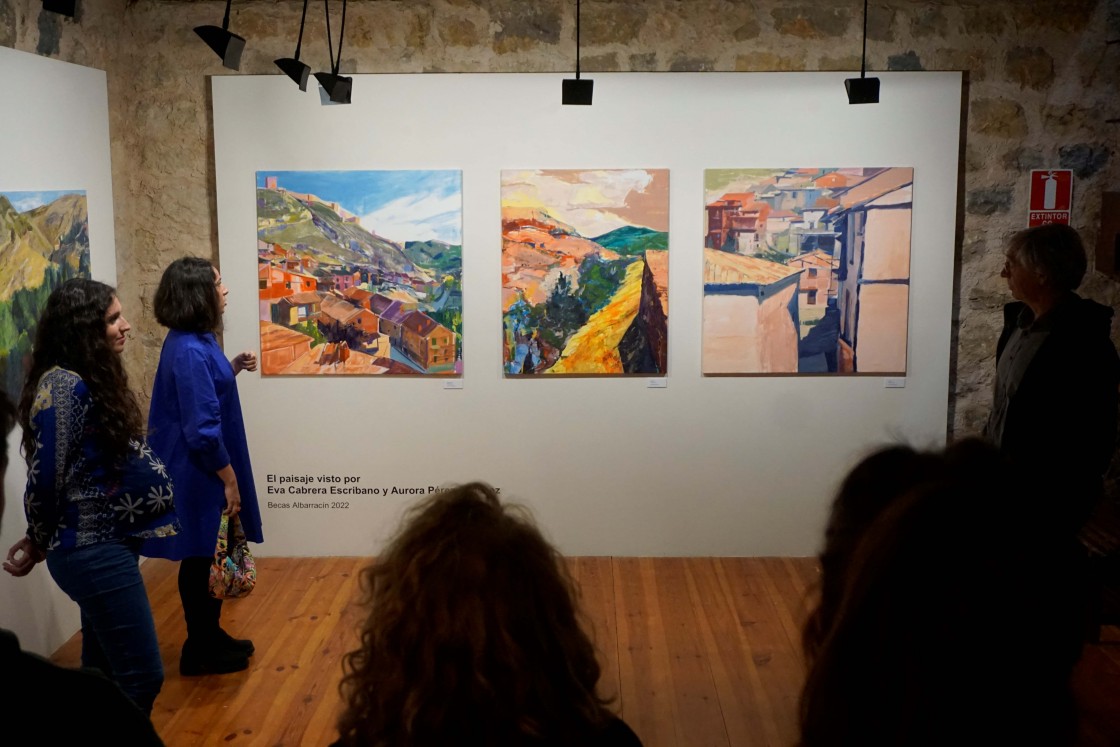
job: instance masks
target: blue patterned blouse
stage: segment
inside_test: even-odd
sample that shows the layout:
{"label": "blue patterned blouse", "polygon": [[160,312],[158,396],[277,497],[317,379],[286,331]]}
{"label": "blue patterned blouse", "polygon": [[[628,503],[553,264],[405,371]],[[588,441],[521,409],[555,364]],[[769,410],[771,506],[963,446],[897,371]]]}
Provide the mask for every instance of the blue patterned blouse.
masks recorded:
{"label": "blue patterned blouse", "polygon": [[129,538],[151,538],[175,535],[179,529],[173,502],[173,487],[164,464],[144,441],[131,440],[129,456],[122,468],[105,465],[94,424],[87,418],[93,404],[89,390],[79,374],[55,366],[42,375],[30,413],[30,426],[36,442],[28,459],[28,476],[24,502],[29,538],[40,549],[70,548]]}

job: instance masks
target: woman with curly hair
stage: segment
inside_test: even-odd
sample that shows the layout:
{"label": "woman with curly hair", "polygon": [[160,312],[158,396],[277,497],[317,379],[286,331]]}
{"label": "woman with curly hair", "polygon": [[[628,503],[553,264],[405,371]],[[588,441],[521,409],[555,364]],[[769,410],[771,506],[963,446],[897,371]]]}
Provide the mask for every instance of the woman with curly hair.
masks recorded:
{"label": "woman with curly hair", "polygon": [[149,713],[163,682],[163,672],[152,613],[137,562],[141,540],[171,536],[177,531],[171,485],[166,468],[145,442],[142,415],[120,359],[130,328],[113,287],[80,277],[67,282],[50,295],[36,333],[29,370],[18,405],[18,419],[23,429],[22,446],[29,471],[24,505],[28,523],[27,535],[10,549],[4,568],[14,576],[26,575],[43,558],[57,585],[78,604],[81,613],[83,665],[104,670],[145,713]]}
{"label": "woman with curly hair", "polygon": [[496,490],[482,483],[472,483],[441,492],[412,508],[399,534],[363,576],[369,613],[361,629],[361,647],[345,656],[341,690],[346,707],[340,719],[337,747],[559,747],[564,746],[641,747],[637,736],[606,708],[607,701],[596,693],[600,672],[593,645],[580,624],[573,584],[557,551],[545,540],[521,507],[501,504]]}
{"label": "woman with curly hair", "polygon": [[214,334],[220,330],[228,292],[217,269],[206,259],[187,256],[171,262],[162,275],[153,303],[156,321],[168,328],[153,386],[149,422],[152,446],[167,462],[169,471],[179,489],[182,532],[170,541],[148,543],[143,549],[144,555],[179,560],[178,585],[188,634],[182,648],[179,673],[186,676],[227,673],[245,670],[255,647],[248,639],[235,639],[219,626],[222,602],[209,594],[209,575],[221,514],[237,515],[248,540],[259,543],[264,539],[235,376],[243,370],[256,370],[256,355],[247,351],[227,360]]}

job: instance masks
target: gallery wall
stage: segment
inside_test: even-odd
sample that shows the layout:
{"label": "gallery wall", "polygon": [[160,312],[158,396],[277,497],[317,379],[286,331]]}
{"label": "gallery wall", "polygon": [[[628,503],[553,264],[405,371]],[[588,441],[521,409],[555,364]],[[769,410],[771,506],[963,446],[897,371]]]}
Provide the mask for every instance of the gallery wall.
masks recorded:
{"label": "gallery wall", "polygon": [[[0,140],[6,145],[0,153],[0,192],[83,190],[86,195],[89,220],[91,271],[94,278],[115,285],[116,271],[106,76],[105,72],[0,47],[0,100],[13,107],[13,112],[0,118]],[[27,577],[17,579],[0,572],[0,627],[15,631],[26,649],[49,654],[79,627],[78,610],[53,583],[44,564],[39,566]],[[21,504],[27,472],[18,450],[20,430],[9,435],[9,466],[4,481],[5,505],[0,533],[0,547],[3,553],[25,533],[26,525]]]}
{"label": "gallery wall", "polygon": [[[463,175],[463,375],[458,389],[444,377],[267,377],[246,372],[239,380],[266,529],[261,555],[375,554],[415,495],[449,483],[483,478],[528,505],[563,552],[575,555],[808,555],[816,551],[829,497],[845,470],[874,445],[901,440],[932,447],[945,440],[949,371],[961,92],[960,73],[883,73],[880,105],[848,106],[841,74],[595,74],[594,106],[562,107],[560,75],[358,75],[349,106],[322,106],[316,92],[301,93],[286,77],[243,76],[212,79],[220,262],[230,295],[224,339],[228,354],[259,348],[255,175],[262,170],[459,169]],[[914,168],[907,375],[903,376],[708,377],[700,375],[704,174],[706,168],[903,166]],[[668,168],[670,172],[668,375],[664,377],[509,378],[502,374],[500,172],[504,169]],[[375,494],[267,494],[267,487],[307,483],[363,487]]]}

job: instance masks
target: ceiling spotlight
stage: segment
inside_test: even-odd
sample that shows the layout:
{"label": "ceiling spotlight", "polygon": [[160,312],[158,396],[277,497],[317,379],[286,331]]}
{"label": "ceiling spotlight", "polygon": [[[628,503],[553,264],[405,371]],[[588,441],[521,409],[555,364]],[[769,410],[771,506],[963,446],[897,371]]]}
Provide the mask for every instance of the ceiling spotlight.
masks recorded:
{"label": "ceiling spotlight", "polygon": [[339,70],[342,54],[342,48],[344,37],[347,0],[342,1],[342,16],[339,41],[339,48],[337,58],[334,54],[330,26],[329,0],[324,0],[328,41],[328,50],[331,62],[331,72],[318,72],[314,74],[321,87],[320,94],[322,104],[351,104],[352,77],[339,75]]}
{"label": "ceiling spotlight", "polygon": [[351,104],[352,77],[339,75],[335,73],[318,72],[314,74],[321,87],[320,92],[322,103]]}
{"label": "ceiling spotlight", "polygon": [[229,31],[230,9],[232,0],[227,1],[222,27],[209,25],[196,27],[194,30],[218,56],[222,58],[224,67],[234,70],[239,69],[241,55],[245,45],[245,39],[240,36]]}
{"label": "ceiling spotlight", "polygon": [[869,78],[862,77],[858,78],[845,79],[845,86],[849,104],[872,104],[879,103],[880,79],[875,77]]}
{"label": "ceiling spotlight", "polygon": [[297,46],[293,58],[281,58],[275,60],[275,64],[289,77],[298,84],[301,91],[306,91],[307,83],[310,72],[310,67],[304,63],[300,62],[300,54],[307,9],[309,0],[304,0],[303,12],[301,18],[301,25],[297,41]]}
{"label": "ceiling spotlight", "polygon": [[580,75],[580,0],[576,0],[576,77],[572,79],[564,79],[562,83],[562,105],[592,105],[594,80],[581,80]]}
{"label": "ceiling spotlight", "polygon": [[868,15],[868,0],[864,0],[863,34],[862,41],[863,46],[860,78],[845,79],[845,87],[850,104],[870,104],[879,103],[880,80],[874,77],[866,78],[867,19]]}
{"label": "ceiling spotlight", "polygon": [[582,79],[578,78],[572,79],[564,79],[562,82],[562,105],[592,105],[593,89],[594,81],[589,79]]}
{"label": "ceiling spotlight", "polygon": [[43,0],[43,6],[44,10],[66,16],[72,18],[75,16],[76,6],[76,0]]}

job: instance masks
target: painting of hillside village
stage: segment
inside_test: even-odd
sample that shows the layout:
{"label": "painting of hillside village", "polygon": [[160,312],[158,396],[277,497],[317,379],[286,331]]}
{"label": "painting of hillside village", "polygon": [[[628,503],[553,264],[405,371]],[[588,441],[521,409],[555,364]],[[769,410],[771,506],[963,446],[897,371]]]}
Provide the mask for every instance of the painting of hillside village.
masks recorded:
{"label": "painting of hillside village", "polygon": [[789,169],[713,169],[705,171],[705,209],[702,368],[704,374],[906,374],[913,168],[793,168]]}
{"label": "painting of hillside village", "polygon": [[0,375],[3,387],[12,398],[18,398],[40,315],[51,292],[71,277],[90,277],[90,251],[87,202],[85,191],[0,191]]}
{"label": "painting of hillside village", "polygon": [[448,170],[402,171],[321,171],[257,172],[257,235],[261,368],[263,375],[457,375],[462,373],[462,225],[461,172]]}
{"label": "painting of hillside village", "polygon": [[531,170],[502,172],[502,296],[504,328],[504,370],[507,375],[556,374],[583,375],[665,375],[667,368],[669,176],[666,169],[610,170]]}

